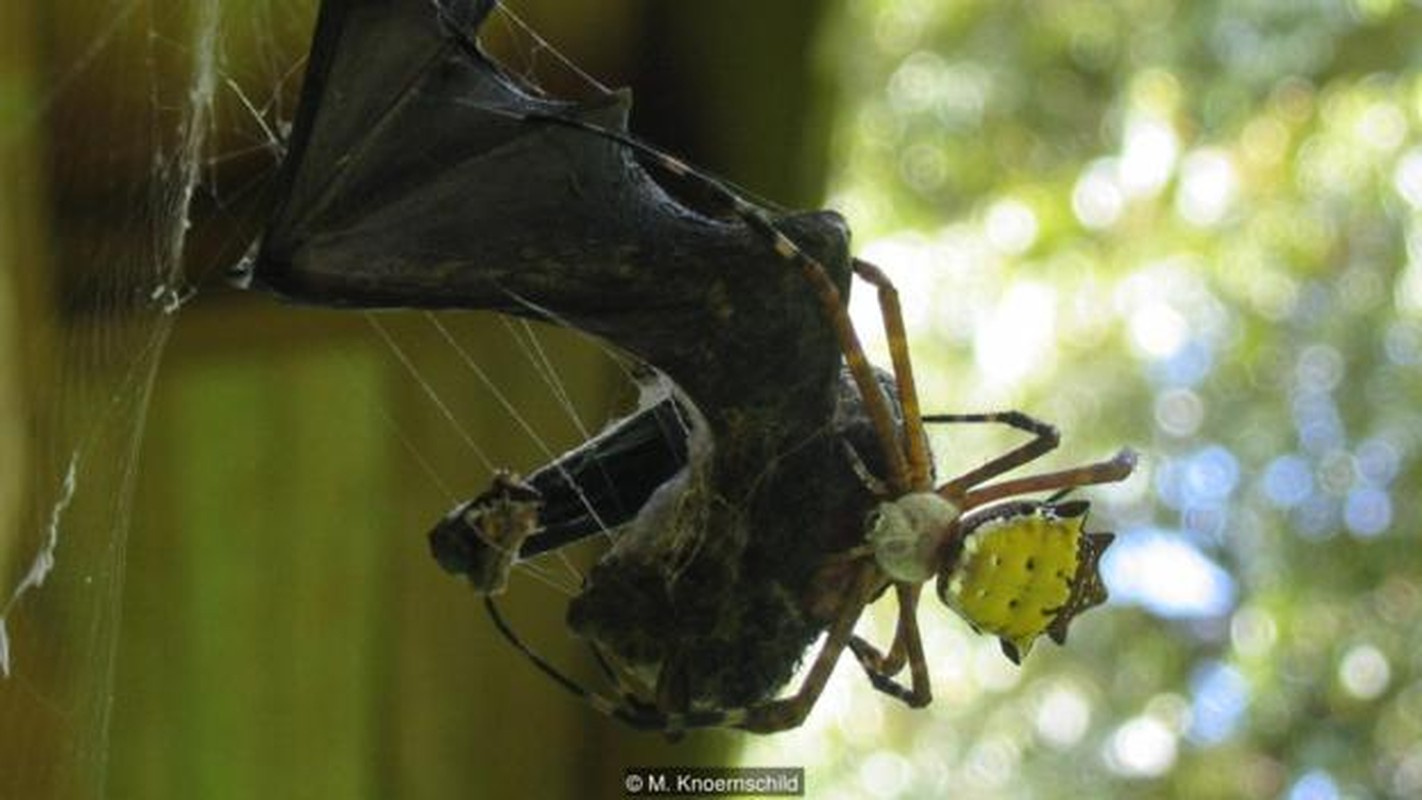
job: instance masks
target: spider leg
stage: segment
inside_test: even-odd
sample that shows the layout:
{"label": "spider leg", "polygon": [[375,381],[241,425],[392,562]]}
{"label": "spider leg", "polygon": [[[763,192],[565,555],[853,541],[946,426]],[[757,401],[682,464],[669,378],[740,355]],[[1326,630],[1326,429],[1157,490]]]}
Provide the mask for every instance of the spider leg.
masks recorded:
{"label": "spider leg", "polygon": [[801,724],[818,699],[843,652],[853,637],[853,629],[867,604],[883,584],[883,578],[876,565],[870,562],[860,568],[855,578],[852,589],[846,596],[813,665],[798,689],[792,696],[758,704],[733,715],[728,713],[728,723],[751,732],[768,733],[791,729]]}
{"label": "spider leg", "polygon": [[608,683],[617,688],[619,696],[626,698],[635,698],[639,705],[651,706],[643,698],[651,697],[654,693],[623,660],[594,640],[588,645],[601,672]]}
{"label": "spider leg", "polygon": [[[650,703],[627,691],[615,698],[587,689],[546,660],[523,641],[504,616],[492,595],[483,595],[485,607],[496,628],[504,638],[539,670],[571,694],[601,713],[639,730],[658,731],[676,739],[686,730],[720,727],[735,727],[758,733],[782,731],[798,726],[813,707],[851,637],[853,629],[865,607],[884,584],[883,576],[872,562],[866,562],[858,571],[809,673],[794,695],[738,709],[671,711]],[[923,662],[916,626],[908,643],[910,663]],[[621,688],[622,680],[613,679]],[[659,686],[659,695],[666,688]]]}
{"label": "spider leg", "polygon": [[894,673],[878,667],[885,657],[874,646],[862,638],[856,636],[851,639],[849,646],[859,662],[871,686],[878,691],[912,706],[912,690],[893,679]]}
{"label": "spider leg", "polygon": [[889,494],[888,487],[876,476],[872,472],[864,462],[856,448],[847,440],[840,440],[851,468],[862,484],[874,497],[883,497]]}
{"label": "spider leg", "polygon": [[1116,482],[1124,479],[1132,473],[1137,461],[1135,452],[1127,448],[1108,459],[1069,469],[1006,481],[970,491],[961,496],[960,508],[966,510],[1012,496],[1048,491],[1064,490],[1081,486]]}
{"label": "spider leg", "polygon": [[[931,685],[917,621],[917,604],[922,584],[896,583],[896,590],[899,603],[898,624],[893,642],[888,652],[882,654],[868,642],[856,636],[851,639],[849,646],[863,668],[868,679],[875,689],[896,698],[913,708],[927,706],[932,700]],[[910,669],[910,686],[906,687],[892,679],[903,669],[906,661]]]}
{"label": "spider leg", "polygon": [[927,415],[923,421],[930,423],[990,423],[1003,424],[1033,434],[1033,438],[1027,442],[977,468],[955,478],[935,489],[939,495],[960,505],[959,501],[972,487],[1033,460],[1054,449],[1059,444],[1059,434],[1055,427],[1018,411]]}
{"label": "spider leg", "polygon": [[907,341],[907,337],[897,290],[887,275],[872,263],[856,258],[852,261],[854,273],[876,288],[901,406],[910,485],[915,490],[930,487],[930,460],[927,450],[919,401]]}
{"label": "spider leg", "polygon": [[624,693],[619,700],[613,700],[605,696],[588,690],[554,666],[524,642],[503,615],[492,595],[484,594],[483,598],[486,611],[500,634],[538,669],[560,686],[587,703],[597,711],[637,728],[663,728],[660,719],[654,725],[648,725],[647,721],[655,716],[655,711],[633,695]]}
{"label": "spider leg", "polygon": [[820,262],[807,254],[776,228],[764,212],[728,191],[728,197],[738,215],[752,228],[770,240],[777,254],[798,266],[814,290],[824,313],[834,329],[846,364],[854,380],[881,446],[889,474],[887,482],[895,494],[905,493],[913,487],[913,477],[904,450],[899,444],[899,433],[886,398],[845,308],[841,294]]}
{"label": "spider leg", "polygon": [[906,627],[914,620],[918,593],[916,584],[896,583],[895,588],[899,611],[894,637],[889,649],[882,653],[866,640],[856,635],[851,639],[849,646],[867,672],[876,673],[886,676],[895,676],[902,670],[907,660],[905,639],[908,633]]}
{"label": "spider leg", "polygon": [[[634,693],[622,690],[617,699],[586,688],[554,666],[524,642],[504,616],[492,596],[484,595],[485,607],[496,628],[505,639],[541,672],[596,711],[638,730],[661,732],[677,739],[685,730],[715,727],[730,727],[741,717],[733,712],[711,711],[693,711],[685,713],[669,713],[643,700]],[[623,681],[614,675],[613,682],[621,688]]]}

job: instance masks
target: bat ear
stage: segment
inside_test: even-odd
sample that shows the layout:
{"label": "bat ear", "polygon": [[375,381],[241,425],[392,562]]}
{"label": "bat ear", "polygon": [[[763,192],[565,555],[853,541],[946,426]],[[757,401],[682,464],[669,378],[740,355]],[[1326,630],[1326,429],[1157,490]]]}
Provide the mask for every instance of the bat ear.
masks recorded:
{"label": "bat ear", "polygon": [[429,532],[428,537],[431,553],[440,566],[447,572],[457,575],[465,575],[471,571],[476,557],[474,553],[478,543],[464,521],[464,513],[470,504],[466,503],[457,507],[447,515]]}

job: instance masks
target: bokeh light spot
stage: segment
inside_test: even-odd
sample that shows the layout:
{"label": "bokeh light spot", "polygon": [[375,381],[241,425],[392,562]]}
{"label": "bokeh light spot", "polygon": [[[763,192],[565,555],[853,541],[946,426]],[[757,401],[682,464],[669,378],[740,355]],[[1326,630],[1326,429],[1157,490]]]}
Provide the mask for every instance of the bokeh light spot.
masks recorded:
{"label": "bokeh light spot", "polygon": [[1379,151],[1390,152],[1401,146],[1406,138],[1408,127],[1407,121],[1401,110],[1394,103],[1378,102],[1369,105],[1359,117],[1355,125],[1356,134],[1365,144]]}
{"label": "bokeh light spot", "polygon": [[1005,786],[1011,780],[1020,760],[1021,754],[1019,749],[1012,741],[1002,737],[991,737],[979,742],[968,754],[965,765],[967,776],[973,783],[986,788],[999,788]]}
{"label": "bokeh light spot", "polygon": [[1386,486],[1393,481],[1399,470],[1401,458],[1397,447],[1393,442],[1383,438],[1370,438],[1359,445],[1355,453],[1355,461],[1357,472],[1362,479],[1375,486]]}
{"label": "bokeh light spot", "polygon": [[1340,662],[1338,670],[1338,678],[1345,691],[1356,698],[1364,700],[1375,699],[1385,692],[1391,680],[1391,668],[1388,660],[1382,652],[1372,645],[1362,644],[1349,649]]}
{"label": "bokeh light spot", "polygon": [[860,766],[859,775],[860,785],[868,796],[887,798],[900,796],[909,785],[913,778],[914,769],[912,764],[900,754],[887,750],[877,750],[866,758]]}
{"label": "bokeh light spot", "polygon": [[1231,494],[1238,482],[1240,473],[1238,461],[1228,449],[1218,445],[1211,445],[1200,449],[1185,460],[1181,476],[1183,501],[1188,504],[1223,500]]}
{"label": "bokeh light spot", "polygon": [[1114,159],[1101,159],[1090,164],[1079,177],[1072,194],[1072,209],[1079,222],[1087,228],[1096,229],[1107,228],[1116,222],[1122,214],[1125,204],[1124,194],[1116,179],[1116,164]]}
{"label": "bokeh light spot", "polygon": [[1415,147],[1404,154],[1398,161],[1393,172],[1393,187],[1402,198],[1416,210],[1422,210],[1422,147]]}
{"label": "bokeh light spot", "polygon": [[1233,615],[1230,626],[1231,642],[1236,652],[1245,657],[1254,658],[1266,655],[1274,646],[1278,639],[1278,625],[1270,614],[1262,609],[1246,606]]}
{"label": "bokeh light spot", "polygon": [[1250,691],[1248,683],[1239,670],[1221,662],[1211,662],[1196,670],[1192,678],[1193,696],[1191,706],[1189,737],[1192,741],[1202,744],[1216,744],[1228,738],[1239,726],[1249,705]]}
{"label": "bokeh light spot", "polygon": [[1288,508],[1298,505],[1308,498],[1314,489],[1313,472],[1309,462],[1301,456],[1290,454],[1275,458],[1266,467],[1263,474],[1263,490],[1268,501],[1277,507]]}
{"label": "bokeh light spot", "polygon": [[1127,195],[1135,197],[1153,196],[1160,191],[1171,177],[1179,149],[1178,139],[1167,122],[1154,117],[1136,116],[1131,119],[1127,126],[1124,145],[1119,164],[1119,180],[1121,188]]}
{"label": "bokeh light spot", "polygon": [[1082,692],[1070,685],[1060,685],[1054,687],[1041,698],[1035,714],[1035,724],[1038,735],[1048,744],[1059,749],[1067,749],[1080,741],[1089,728],[1091,716],[1091,705]]}
{"label": "bokeh light spot", "polygon": [[1178,437],[1189,437],[1198,431],[1204,419],[1204,404],[1199,395],[1193,391],[1184,388],[1166,390],[1157,395],[1154,406],[1154,416],[1156,424],[1161,430]]}
{"label": "bokeh light spot", "polygon": [[1177,738],[1174,732],[1161,721],[1149,716],[1141,716],[1132,719],[1119,727],[1107,743],[1106,760],[1109,769],[1125,776],[1141,778],[1156,777],[1164,774],[1174,765],[1177,755]]}
{"label": "bokeh light spot", "polygon": [[994,203],[987,211],[985,222],[985,230],[987,238],[994,248],[1006,254],[1019,254],[1029,249],[1036,240],[1039,226],[1035,213],[1026,204],[1014,199],[1005,199]]}
{"label": "bokeh light spot", "polygon": [[1322,770],[1314,770],[1306,773],[1297,780],[1290,788],[1288,795],[1288,800],[1338,800],[1339,796],[1337,785],[1329,773]]}
{"label": "bokeh light spot", "polygon": [[1165,302],[1150,302],[1137,308],[1130,314],[1130,330],[1133,343],[1140,352],[1152,358],[1163,359],[1175,354],[1185,343],[1189,328],[1187,320],[1176,310]]}
{"label": "bokeh light spot", "polygon": [[1219,223],[1231,209],[1237,190],[1238,179],[1229,157],[1226,153],[1215,150],[1199,150],[1188,155],[1182,163],[1180,182],[1176,197],[1176,211],[1186,221],[1201,227],[1208,227]]}
{"label": "bokeh light spot", "polygon": [[1047,352],[1056,346],[1055,329],[1056,292],[1048,286],[1036,282],[1022,281],[1012,285],[1001,298],[990,317],[978,330],[974,338],[975,361],[983,374],[995,383],[1008,384],[1027,374],[1040,365]]}
{"label": "bokeh light spot", "polygon": [[1385,490],[1373,487],[1361,487],[1349,492],[1344,503],[1344,522],[1350,531],[1359,537],[1374,537],[1384,532],[1391,526],[1393,514],[1391,497]]}
{"label": "bokeh light spot", "polygon": [[1298,385],[1302,390],[1312,392],[1329,392],[1334,390],[1342,380],[1344,375],[1344,360],[1342,355],[1334,346],[1321,344],[1314,344],[1304,349],[1299,356],[1296,373]]}

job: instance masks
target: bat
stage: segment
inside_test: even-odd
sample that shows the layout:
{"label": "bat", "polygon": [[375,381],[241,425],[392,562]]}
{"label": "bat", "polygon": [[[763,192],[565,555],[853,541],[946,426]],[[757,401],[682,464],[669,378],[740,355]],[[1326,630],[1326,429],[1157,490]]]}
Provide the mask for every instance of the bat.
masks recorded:
{"label": "bat", "polygon": [[[326,0],[320,11],[300,101],[266,229],[241,268],[243,284],[301,303],[338,307],[488,310],[554,322],[595,335],[671,379],[677,394],[611,427],[591,450],[584,449],[530,475],[544,499],[541,527],[522,543],[526,558],[594,531],[593,518],[624,530],[569,611],[573,630],[627,663],[677,676],[672,706],[735,707],[769,697],[784,684],[827,620],[807,601],[820,556],[857,544],[874,498],[845,454],[846,442],[875,470],[878,455],[859,395],[842,371],[835,334],[812,291],[752,226],[712,204],[696,205],[666,189],[658,165],[622,141],[557,121],[569,120],[625,136],[631,94],[612,91],[582,104],[547,96],[482,53],[475,36],[496,3],[417,0]],[[821,262],[847,301],[850,275],[847,228],[838,214],[823,212],[774,215],[773,225]],[[593,462],[614,485],[591,484],[586,497],[567,491],[568,475],[586,483]],[[673,401],[685,424],[664,436]]]}

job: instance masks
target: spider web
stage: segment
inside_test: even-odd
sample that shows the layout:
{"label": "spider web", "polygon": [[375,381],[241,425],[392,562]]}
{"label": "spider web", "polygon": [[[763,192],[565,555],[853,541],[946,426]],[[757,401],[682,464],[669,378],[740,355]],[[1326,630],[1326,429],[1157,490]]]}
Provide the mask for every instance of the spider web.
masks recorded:
{"label": "spider web", "polygon": [[[118,0],[25,5],[0,14],[19,38],[43,31],[35,48],[18,47],[0,72],[12,91],[0,117],[0,162],[19,179],[0,190],[6,212],[0,237],[0,398],[0,463],[17,466],[0,475],[0,797],[104,795],[116,665],[136,490],[143,478],[141,452],[165,353],[191,310],[225,291],[220,278],[255,236],[261,185],[273,176],[290,123],[316,4],[190,0],[178,3]],[[474,468],[456,476],[432,461],[399,413],[382,409],[388,451],[424,476],[428,522],[478,486],[479,476],[512,460],[483,433],[469,431],[458,396],[473,391],[504,420],[505,434],[543,461],[590,437],[615,409],[607,393],[567,385],[565,361],[597,362],[625,403],[630,387],[622,363],[599,346],[522,322],[495,322],[473,331],[464,322],[430,314],[365,314],[366,334],[426,398],[420,413],[435,418]],[[515,70],[594,93],[603,90],[530,32],[514,14],[501,10],[498,32]],[[528,377],[562,421],[554,425],[527,418],[507,382]],[[578,568],[566,564],[532,572],[567,595],[581,578]],[[420,350],[431,341],[460,366],[453,389]],[[514,354],[501,365],[481,364],[488,347]]]}
{"label": "spider web", "polygon": [[76,3],[13,9],[18,36],[46,29],[46,48],[24,48],[10,66],[11,86],[19,88],[0,140],[4,159],[21,177],[10,199],[20,223],[0,234],[0,251],[14,267],[5,269],[3,341],[0,345],[6,419],[27,419],[28,429],[3,431],[4,463],[24,467],[5,471],[0,554],[0,737],[10,751],[0,772],[0,794],[11,796],[97,795],[102,779],[126,540],[148,397],[165,343],[189,290],[182,274],[188,210],[200,177],[201,156],[216,86],[215,58],[220,5],[197,2],[162,18],[144,2],[121,2],[81,10]]}

